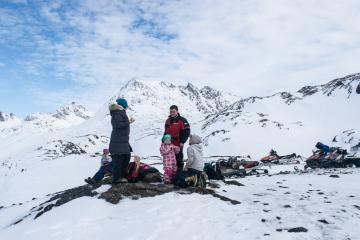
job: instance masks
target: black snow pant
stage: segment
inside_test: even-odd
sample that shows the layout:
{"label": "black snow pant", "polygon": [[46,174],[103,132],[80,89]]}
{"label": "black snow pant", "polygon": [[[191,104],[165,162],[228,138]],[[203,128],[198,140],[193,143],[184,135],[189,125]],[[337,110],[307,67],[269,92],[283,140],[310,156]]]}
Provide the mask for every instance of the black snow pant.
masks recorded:
{"label": "black snow pant", "polygon": [[116,184],[119,179],[126,178],[128,166],[130,161],[131,154],[120,154],[122,155],[114,154],[116,155],[111,155],[112,159],[113,169],[113,183]]}
{"label": "black snow pant", "polygon": [[184,159],[183,148],[180,148],[180,152],[177,154],[176,155],[176,159],[178,171],[182,171],[184,167]]}

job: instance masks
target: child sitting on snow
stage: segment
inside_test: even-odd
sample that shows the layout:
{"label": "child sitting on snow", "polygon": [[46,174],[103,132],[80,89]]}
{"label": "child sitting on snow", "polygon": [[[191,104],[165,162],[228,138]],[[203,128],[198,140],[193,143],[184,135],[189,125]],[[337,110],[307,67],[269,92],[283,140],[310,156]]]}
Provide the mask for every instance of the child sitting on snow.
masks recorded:
{"label": "child sitting on snow", "polygon": [[172,136],[168,134],[165,134],[163,138],[163,142],[160,148],[160,152],[163,157],[164,177],[164,182],[167,184],[171,183],[176,174],[177,170],[176,154],[180,152],[180,147],[176,146],[171,143]]}
{"label": "child sitting on snow", "polygon": [[100,168],[95,175],[91,178],[90,177],[86,179],[85,180],[86,183],[91,184],[100,183],[103,178],[108,174],[111,175],[113,170],[112,164],[111,162],[112,160],[109,154],[109,150],[104,148],[103,153],[101,160],[101,166]]}

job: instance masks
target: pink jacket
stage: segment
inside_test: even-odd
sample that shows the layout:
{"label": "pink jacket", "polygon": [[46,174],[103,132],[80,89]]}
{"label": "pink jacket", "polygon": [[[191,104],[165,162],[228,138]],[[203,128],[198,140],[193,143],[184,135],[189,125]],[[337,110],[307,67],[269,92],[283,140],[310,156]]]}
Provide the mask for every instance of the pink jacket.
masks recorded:
{"label": "pink jacket", "polygon": [[176,166],[176,158],[175,154],[179,153],[180,152],[180,148],[178,146],[174,146],[174,148],[171,148],[171,145],[169,144],[162,143],[160,150],[160,152],[164,159],[163,158],[164,164],[164,168],[174,168],[172,167]]}

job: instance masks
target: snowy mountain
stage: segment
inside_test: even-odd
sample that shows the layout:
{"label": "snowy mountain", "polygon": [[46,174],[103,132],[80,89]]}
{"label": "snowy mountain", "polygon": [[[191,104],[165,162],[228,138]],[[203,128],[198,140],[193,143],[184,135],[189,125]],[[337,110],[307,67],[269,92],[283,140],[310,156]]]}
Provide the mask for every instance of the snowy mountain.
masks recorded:
{"label": "snowy mountain", "polygon": [[[51,132],[59,129],[63,129],[80,123],[84,121],[89,119],[93,114],[81,105],[72,102],[70,105],[61,107],[54,113],[34,113],[27,116],[23,119],[17,118],[13,114],[5,115],[0,115],[0,131],[3,135],[6,134],[12,134],[17,133],[22,131],[33,132]],[[8,124],[1,124],[1,120],[2,118],[4,123],[8,122]]]}
{"label": "snowy mountain", "polygon": [[[180,86],[165,82],[151,82],[132,79],[113,96],[105,100],[99,111],[93,114],[80,105],[73,103],[69,106],[61,108],[54,113],[34,113],[22,120],[13,115],[0,113],[0,132],[0,239],[38,239],[39,235],[47,239],[104,239],[104,233],[114,230],[113,225],[124,227],[119,229],[124,235],[124,239],[146,239],[153,233],[153,238],[158,240],[163,231],[169,234],[174,233],[174,224],[180,228],[175,231],[175,239],[184,239],[189,234],[195,238],[237,238],[246,235],[251,239],[271,236],[275,239],[344,239],[359,235],[355,232],[349,235],[349,229],[356,229],[358,217],[351,213],[359,207],[357,203],[358,185],[356,181],[359,174],[354,168],[335,173],[341,175],[339,180],[327,177],[335,172],[317,172],[305,175],[293,174],[286,176],[278,173],[293,167],[270,168],[273,177],[251,177],[241,180],[246,185],[241,187],[218,183],[208,191],[217,191],[217,196],[170,192],[161,196],[136,201],[124,197],[118,205],[112,205],[99,198],[110,189],[107,185],[94,190],[82,185],[85,177],[92,176],[100,164],[99,153],[108,145],[111,129],[108,105],[120,97],[125,97],[131,106],[127,114],[137,121],[131,125],[131,143],[136,154],[142,156],[144,162],[152,164],[161,170],[158,157],[160,141],[170,105],[175,104],[179,106],[181,114],[189,120],[193,132],[204,137],[205,155],[250,155],[255,159],[268,153],[271,148],[275,148],[279,154],[294,153],[308,155],[318,140],[331,145],[350,148],[360,144],[358,120],[360,116],[358,109],[359,95],[354,95],[355,87],[360,81],[360,74],[354,74],[322,85],[302,87],[298,92],[282,92],[263,97],[259,96],[244,98],[208,87],[198,87],[192,84]],[[140,218],[144,220],[142,231],[128,231]],[[78,189],[76,193],[70,189],[64,199],[55,199],[62,191],[71,188]],[[46,212],[34,221],[33,209]],[[292,229],[312,232],[311,234],[301,233],[293,238]],[[323,224],[341,226],[346,222],[346,227],[325,229]],[[196,217],[191,221],[188,213],[195,210]],[[328,208],[331,198],[334,211]],[[71,201],[74,194],[79,194],[79,198]],[[263,224],[261,231],[257,228],[258,224]],[[219,197],[231,203],[221,202]],[[214,217],[218,225],[214,225]]]}
{"label": "snowy mountain", "polygon": [[[18,166],[16,172],[26,168],[16,155],[24,155],[17,145],[15,154],[9,145],[23,141],[28,143],[19,147],[26,149],[25,155],[38,161],[51,160],[73,154],[98,154],[108,143],[111,130],[110,118],[107,106],[119,97],[125,97],[131,105],[128,114],[137,121],[131,126],[131,143],[136,154],[143,156],[159,156],[158,149],[169,107],[174,104],[179,106],[181,114],[188,119],[192,127],[192,132],[200,134],[204,138],[205,150],[205,155],[217,155],[226,153],[228,155],[250,155],[254,158],[258,158],[264,155],[272,148],[283,154],[295,152],[307,156],[317,141],[322,141],[328,144],[337,144],[348,148],[357,144],[354,140],[346,145],[332,142],[334,136],[350,129],[358,129],[359,112],[355,111],[360,97],[353,92],[360,81],[360,73],[334,80],[322,85],[304,87],[295,93],[287,92],[282,92],[263,97],[256,96],[244,98],[228,93],[219,91],[208,86],[200,88],[189,83],[185,86],[175,86],[174,84],[161,81],[157,82],[145,82],[133,79],[126,84],[112,97],[93,115],[82,106],[74,103],[69,106],[61,108],[54,113],[38,113],[29,115],[15,127],[1,129],[0,138],[7,139],[2,145],[7,148],[2,158],[14,158],[12,166]],[[40,140],[32,141],[35,137]]]}

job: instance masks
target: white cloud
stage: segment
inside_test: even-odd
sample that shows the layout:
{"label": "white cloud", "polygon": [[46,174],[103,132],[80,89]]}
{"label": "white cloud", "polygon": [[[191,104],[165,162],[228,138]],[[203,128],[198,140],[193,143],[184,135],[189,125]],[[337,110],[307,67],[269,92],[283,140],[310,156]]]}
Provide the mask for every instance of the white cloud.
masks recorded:
{"label": "white cloud", "polygon": [[[359,1],[289,0],[269,1],[265,0],[223,1],[208,0],[160,1],[132,1],[127,3],[112,1],[103,1],[87,0],[72,8],[64,8],[60,4],[46,5],[42,8],[44,16],[57,23],[62,40],[55,43],[44,41],[40,34],[39,41],[46,48],[51,49],[54,59],[50,58],[49,62],[55,61],[58,78],[70,78],[78,83],[79,88],[67,94],[83,99],[104,99],[125,81],[133,77],[156,79],[181,83],[189,81],[202,85],[206,84],[243,95],[266,94],[288,89],[295,90],[305,84],[314,84],[359,71],[360,45],[360,5]],[[42,56],[32,61],[33,67],[41,67]],[[73,31],[64,31],[70,27]]]}

